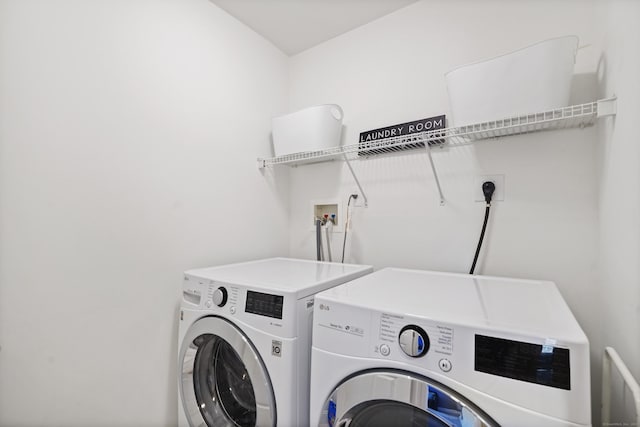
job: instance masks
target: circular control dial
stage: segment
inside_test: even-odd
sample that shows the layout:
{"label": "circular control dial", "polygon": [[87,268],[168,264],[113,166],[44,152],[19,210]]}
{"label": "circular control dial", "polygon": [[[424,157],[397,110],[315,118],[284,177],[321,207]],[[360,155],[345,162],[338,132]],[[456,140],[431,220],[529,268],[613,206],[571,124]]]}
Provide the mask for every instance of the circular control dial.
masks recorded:
{"label": "circular control dial", "polygon": [[213,301],[217,306],[222,307],[226,304],[228,298],[228,294],[227,289],[221,286],[213,292],[213,298],[212,296]]}
{"label": "circular control dial", "polygon": [[411,357],[421,357],[425,355],[429,349],[430,343],[427,333],[421,328],[415,325],[408,325],[401,330],[398,339],[400,347],[404,353]]}

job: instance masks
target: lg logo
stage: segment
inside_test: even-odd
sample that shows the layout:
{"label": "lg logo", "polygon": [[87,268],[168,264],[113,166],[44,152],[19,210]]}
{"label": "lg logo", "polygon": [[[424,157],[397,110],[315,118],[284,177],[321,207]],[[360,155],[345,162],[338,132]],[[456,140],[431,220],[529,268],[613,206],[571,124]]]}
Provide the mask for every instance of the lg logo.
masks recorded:
{"label": "lg logo", "polygon": [[329,306],[324,304],[320,304],[319,307],[320,310],[329,311],[330,311],[330,307]]}

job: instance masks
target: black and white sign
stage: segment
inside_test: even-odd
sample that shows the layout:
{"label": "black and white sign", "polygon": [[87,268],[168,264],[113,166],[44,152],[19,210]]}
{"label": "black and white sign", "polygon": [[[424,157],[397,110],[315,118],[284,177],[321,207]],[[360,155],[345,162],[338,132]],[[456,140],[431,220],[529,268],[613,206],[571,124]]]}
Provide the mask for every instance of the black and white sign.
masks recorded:
{"label": "black and white sign", "polygon": [[[397,145],[397,142],[402,142],[407,145],[394,146],[393,151],[404,149],[410,149],[424,147],[424,135],[416,135],[426,132],[445,128],[446,119],[445,115],[432,117],[367,131],[360,133],[358,155],[368,155],[375,154],[381,151],[392,151],[386,146],[391,145]],[[428,141],[428,145],[438,145],[445,141],[441,139],[433,139]],[[406,135],[406,139],[398,138]],[[435,134],[436,137],[441,135]]]}

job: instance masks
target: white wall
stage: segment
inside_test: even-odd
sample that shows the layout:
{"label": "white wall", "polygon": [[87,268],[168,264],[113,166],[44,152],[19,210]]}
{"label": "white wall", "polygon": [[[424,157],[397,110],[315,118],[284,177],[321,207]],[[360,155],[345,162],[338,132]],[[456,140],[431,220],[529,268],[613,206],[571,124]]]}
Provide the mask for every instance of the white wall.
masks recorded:
{"label": "white wall", "polygon": [[[601,354],[600,325],[602,321],[596,271],[598,228],[597,131],[593,127],[510,137],[447,150],[435,150],[433,155],[447,203],[439,207],[437,191],[425,154],[415,153],[355,162],[353,166],[369,198],[369,208],[355,208],[345,261],[371,263],[377,268],[392,266],[459,272],[469,271],[483,219],[485,204],[472,201],[474,178],[481,174],[505,174],[505,201],[495,203],[477,272],[492,275],[546,279],[555,281],[591,341],[594,379],[594,397],[598,400],[600,360]],[[417,3],[291,58],[290,110],[320,103],[339,103],[345,111],[344,144],[357,143],[359,132],[449,112],[444,74],[456,66],[498,55],[544,39],[569,34],[579,35],[581,48],[577,57],[572,104],[596,99],[596,73],[600,52],[595,44],[600,35],[593,2],[574,1],[542,2],[536,0],[511,2],[497,0],[475,1],[428,0]],[[344,203],[356,186],[344,163],[338,162],[298,167],[291,172],[291,255],[313,257],[315,241],[309,226],[311,219],[310,200],[338,198]],[[341,247],[342,235],[336,232],[332,247]]]}
{"label": "white wall", "polygon": [[[356,188],[345,166],[340,162],[258,172],[254,158],[268,153],[271,116],[317,103],[338,102],[346,112],[343,142],[355,143],[359,131],[449,112],[443,73],[456,66],[495,55],[550,37],[576,33],[587,47],[578,53],[573,103],[618,94],[619,114],[595,128],[518,136],[433,153],[448,203],[441,208],[425,154],[409,154],[354,163],[371,205],[354,208],[346,261],[452,271],[468,271],[485,208],[472,200],[473,182],[477,174],[505,174],[507,200],[495,204],[478,272],[490,274],[555,280],[591,340],[597,414],[600,358],[603,344],[616,346],[635,374],[640,375],[638,261],[640,249],[637,149],[631,124],[638,115],[638,3],[623,0],[600,2],[597,9],[581,0],[509,2],[498,0],[423,1],[289,59],[206,0],[160,1],[0,0],[0,425],[174,425],[176,416],[175,357],[176,307],[180,294],[180,273],[186,268],[287,253],[305,258],[315,257],[313,234],[310,230],[310,200],[346,199]],[[335,233],[335,256],[343,237]]]}
{"label": "white wall", "polygon": [[285,109],[287,58],[274,47],[205,0],[163,1],[0,0],[0,425],[95,426],[159,426],[176,424],[176,318],[183,269],[287,253],[287,183],[274,174],[260,175],[254,158],[269,154],[270,117]]}
{"label": "white wall", "polygon": [[[640,182],[638,135],[634,128],[640,114],[640,29],[637,24],[640,17],[640,2],[618,0],[611,2],[602,2],[599,9],[600,23],[605,32],[603,40],[603,54],[600,59],[598,71],[601,95],[617,94],[618,100],[618,110],[616,118],[599,122],[599,176],[600,249],[601,275],[600,280],[604,314],[603,331],[603,345],[614,347],[618,352],[636,378],[640,380]],[[610,421],[621,422],[625,420],[616,418]]]}

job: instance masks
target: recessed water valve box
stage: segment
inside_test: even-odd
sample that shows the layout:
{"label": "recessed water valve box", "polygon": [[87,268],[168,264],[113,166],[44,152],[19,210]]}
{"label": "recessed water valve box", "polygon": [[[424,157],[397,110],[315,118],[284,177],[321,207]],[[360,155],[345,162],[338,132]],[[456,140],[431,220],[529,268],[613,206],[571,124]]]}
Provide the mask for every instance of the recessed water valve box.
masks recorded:
{"label": "recessed water valve box", "polygon": [[344,221],[342,213],[342,206],[338,200],[326,200],[324,201],[315,201],[311,203],[312,207],[311,228],[315,230],[316,219],[320,219],[323,226],[328,222],[333,223],[333,231],[342,231],[343,225],[340,223]]}

